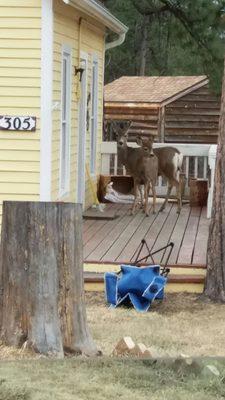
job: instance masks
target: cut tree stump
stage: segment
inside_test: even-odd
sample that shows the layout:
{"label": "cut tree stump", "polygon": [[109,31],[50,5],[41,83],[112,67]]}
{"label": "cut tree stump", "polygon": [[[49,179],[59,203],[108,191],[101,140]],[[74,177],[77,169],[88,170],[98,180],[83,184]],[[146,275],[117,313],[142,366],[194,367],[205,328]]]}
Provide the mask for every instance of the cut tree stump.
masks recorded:
{"label": "cut tree stump", "polygon": [[69,203],[31,202],[15,202],[5,201],[3,205],[0,270],[0,278],[1,298],[0,307],[1,339],[7,345],[21,347],[25,342],[36,351],[45,354],[54,354],[63,358],[64,351],[90,355],[97,354],[97,350],[88,330],[84,298],[83,271],[82,238],[82,205]]}

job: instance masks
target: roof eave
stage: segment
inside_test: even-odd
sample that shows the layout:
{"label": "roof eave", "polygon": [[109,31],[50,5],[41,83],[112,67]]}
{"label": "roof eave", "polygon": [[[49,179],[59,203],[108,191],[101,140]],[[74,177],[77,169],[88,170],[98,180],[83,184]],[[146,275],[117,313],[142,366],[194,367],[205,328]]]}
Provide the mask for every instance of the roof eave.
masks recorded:
{"label": "roof eave", "polygon": [[64,3],[73,7],[74,7],[79,10],[96,19],[113,32],[119,35],[124,34],[128,31],[128,27],[121,22],[106,9],[99,4],[93,0],[63,0]]}
{"label": "roof eave", "polygon": [[179,99],[187,94],[204,86],[209,83],[209,79],[206,77],[201,81],[194,84],[178,93],[174,95],[169,98],[166,99],[160,103],[161,106],[165,106]]}

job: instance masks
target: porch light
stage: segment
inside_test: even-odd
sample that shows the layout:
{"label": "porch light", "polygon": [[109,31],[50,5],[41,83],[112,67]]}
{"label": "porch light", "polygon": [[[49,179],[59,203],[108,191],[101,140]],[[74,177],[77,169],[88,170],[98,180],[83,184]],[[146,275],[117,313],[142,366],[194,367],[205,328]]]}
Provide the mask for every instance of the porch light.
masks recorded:
{"label": "porch light", "polygon": [[84,70],[84,68],[78,67],[75,66],[75,76],[77,76],[79,72],[80,76],[79,79],[80,83],[82,81],[82,77]]}

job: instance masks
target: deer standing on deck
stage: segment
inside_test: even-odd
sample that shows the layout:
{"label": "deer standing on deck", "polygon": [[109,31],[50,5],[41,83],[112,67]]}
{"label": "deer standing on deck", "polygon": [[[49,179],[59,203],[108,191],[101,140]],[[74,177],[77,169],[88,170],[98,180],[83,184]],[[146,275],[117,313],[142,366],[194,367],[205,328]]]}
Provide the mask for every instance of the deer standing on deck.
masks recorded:
{"label": "deer standing on deck", "polygon": [[170,196],[173,187],[176,186],[177,206],[177,213],[180,213],[182,206],[181,186],[180,175],[182,168],[183,160],[183,156],[181,152],[177,149],[171,146],[164,146],[166,147],[156,148],[153,150],[158,159],[158,175],[166,178],[168,186],[167,191],[166,197],[160,209],[160,212],[164,210]]}
{"label": "deer standing on deck", "polygon": [[137,204],[138,194],[138,190],[140,190],[140,186],[144,184],[144,211],[147,217],[150,210],[148,204],[148,200],[150,188],[151,188],[153,196],[153,213],[155,213],[156,198],[156,194],[155,187],[157,182],[158,172],[158,160],[153,152],[152,147],[152,140],[150,139],[144,142],[140,138],[139,142],[141,151],[140,152],[140,160],[137,165],[136,170],[133,174],[134,184],[134,191],[135,199],[132,210],[132,214],[134,213]]}
{"label": "deer standing on deck", "polygon": [[[153,213],[155,213],[156,196],[155,187],[157,181],[158,171],[158,159],[154,154],[152,148],[152,139],[145,142],[138,148],[127,147],[127,131],[121,130],[118,135],[117,147],[118,151],[118,157],[124,166],[125,165],[126,169],[133,178],[134,180],[134,195],[135,197],[131,212],[131,214],[134,214],[138,201],[138,193],[141,185],[144,185],[144,210],[147,217],[149,214],[148,198],[150,187],[151,187],[153,195]],[[141,202],[142,200],[142,191],[141,194]],[[141,139],[140,140],[140,144],[142,144]]]}
{"label": "deer standing on deck", "polygon": [[[176,186],[177,198],[177,212],[180,213],[182,205],[181,192],[181,186],[179,176],[182,166],[183,160],[183,156],[180,151],[175,148],[171,146],[166,146],[161,148],[157,148],[153,150],[158,159],[158,176],[162,176],[165,177],[168,183],[168,187],[166,197],[159,211],[163,211],[167,203],[173,187]],[[136,170],[141,157],[142,151],[141,147],[139,148],[132,148],[127,146],[128,135],[128,131],[130,126],[120,129],[117,133],[117,142],[118,158],[121,163],[126,167],[128,173],[130,173],[133,177]],[[144,146],[147,139],[142,139],[142,147]]]}

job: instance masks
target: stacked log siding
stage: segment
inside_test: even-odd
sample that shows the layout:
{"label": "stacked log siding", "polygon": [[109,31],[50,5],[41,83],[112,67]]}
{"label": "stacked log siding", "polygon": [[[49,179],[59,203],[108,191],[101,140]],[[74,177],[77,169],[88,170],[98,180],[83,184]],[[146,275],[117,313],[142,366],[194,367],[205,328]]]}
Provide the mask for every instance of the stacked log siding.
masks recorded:
{"label": "stacked log siding", "polygon": [[205,86],[190,93],[176,101],[171,103],[166,106],[165,119],[165,141],[170,142],[178,142],[217,143],[219,117],[220,113],[220,103],[218,98],[210,93],[208,86]]}

